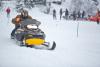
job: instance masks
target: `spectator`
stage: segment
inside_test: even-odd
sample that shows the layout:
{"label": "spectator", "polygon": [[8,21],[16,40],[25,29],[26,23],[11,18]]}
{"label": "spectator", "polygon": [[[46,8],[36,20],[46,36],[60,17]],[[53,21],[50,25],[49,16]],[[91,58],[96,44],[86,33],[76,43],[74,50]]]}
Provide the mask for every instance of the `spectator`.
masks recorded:
{"label": "spectator", "polygon": [[76,20],[76,11],[73,11],[72,17],[73,15],[73,20]]}
{"label": "spectator", "polygon": [[83,11],[82,14],[82,18],[86,17],[85,16],[85,11]]}
{"label": "spectator", "polygon": [[66,7],[65,14],[65,18],[67,21],[69,13],[67,8]]}
{"label": "spectator", "polygon": [[60,12],[60,21],[62,17],[62,12],[63,14],[62,9],[61,7]]}
{"label": "spectator", "polygon": [[81,18],[81,14],[79,10],[78,13],[78,18]]}
{"label": "spectator", "polygon": [[53,19],[56,19],[56,10],[54,8],[53,13]]}
{"label": "spectator", "polygon": [[9,17],[11,10],[9,7],[6,9],[7,17]]}

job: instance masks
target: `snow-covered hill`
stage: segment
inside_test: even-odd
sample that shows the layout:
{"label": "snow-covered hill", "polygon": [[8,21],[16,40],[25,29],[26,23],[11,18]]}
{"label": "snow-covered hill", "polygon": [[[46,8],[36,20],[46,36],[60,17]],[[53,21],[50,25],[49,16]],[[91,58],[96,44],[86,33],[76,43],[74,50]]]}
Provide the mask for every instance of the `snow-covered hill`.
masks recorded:
{"label": "snow-covered hill", "polygon": [[[42,50],[37,50],[33,48],[22,47],[18,46],[16,42],[10,39],[10,34],[14,26],[11,22],[11,19],[17,15],[17,14],[13,9],[12,11],[9,20],[6,16],[6,14],[4,10],[0,15],[1,20],[0,21],[0,67],[100,67],[100,31],[100,25],[98,25],[94,22],[82,21],[63,20],[65,19],[61,20],[57,19],[58,20],[53,20],[52,15],[47,15],[40,12],[38,8],[34,8],[31,10],[29,10],[29,14],[34,18],[38,20],[42,23],[40,27],[46,34],[46,40],[52,42],[52,41],[56,41],[57,45],[56,49],[54,51]],[[77,25],[79,21],[79,35],[77,38]],[[11,4],[10,7],[12,7]]]}

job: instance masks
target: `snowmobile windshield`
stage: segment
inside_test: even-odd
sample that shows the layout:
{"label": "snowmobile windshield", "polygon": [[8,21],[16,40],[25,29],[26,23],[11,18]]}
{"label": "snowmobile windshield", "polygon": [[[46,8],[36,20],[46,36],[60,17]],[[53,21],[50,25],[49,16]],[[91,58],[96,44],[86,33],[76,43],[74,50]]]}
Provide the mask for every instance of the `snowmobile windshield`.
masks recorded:
{"label": "snowmobile windshield", "polygon": [[[35,19],[26,19],[23,21],[21,21],[21,27],[26,27],[24,26],[30,25],[34,25],[34,24],[38,27],[41,23]],[[32,27],[33,26],[31,26],[31,27]]]}
{"label": "snowmobile windshield", "polygon": [[31,29],[37,29],[38,27],[37,26],[33,24],[34,25],[31,24],[26,26],[28,27],[26,28]]}

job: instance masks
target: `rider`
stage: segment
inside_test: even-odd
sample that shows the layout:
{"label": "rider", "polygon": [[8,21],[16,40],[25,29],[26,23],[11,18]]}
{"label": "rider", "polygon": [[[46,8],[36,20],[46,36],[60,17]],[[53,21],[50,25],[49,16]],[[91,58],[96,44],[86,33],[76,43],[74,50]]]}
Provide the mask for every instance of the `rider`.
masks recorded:
{"label": "rider", "polygon": [[12,22],[15,26],[15,27],[12,32],[11,34],[11,38],[14,39],[14,36],[15,32],[20,26],[21,21],[25,20],[26,19],[32,19],[32,17],[28,15],[28,11],[26,10],[22,10],[20,15],[17,15],[14,19],[13,17]]}

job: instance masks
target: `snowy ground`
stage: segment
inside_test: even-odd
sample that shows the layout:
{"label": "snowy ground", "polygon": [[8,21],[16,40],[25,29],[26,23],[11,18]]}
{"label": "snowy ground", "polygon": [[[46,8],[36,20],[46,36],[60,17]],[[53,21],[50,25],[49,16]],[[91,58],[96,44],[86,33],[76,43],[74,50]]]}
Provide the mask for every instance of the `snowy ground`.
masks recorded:
{"label": "snowy ground", "polygon": [[[21,47],[16,44],[16,42],[10,39],[10,34],[14,26],[11,22],[11,18],[15,17],[18,14],[13,10],[9,19],[6,16],[6,13],[4,12],[3,11],[0,15],[1,20],[0,21],[0,57],[0,67],[100,67],[100,31],[100,25],[98,25],[94,22],[80,21],[74,21],[59,20],[59,16],[57,21],[52,19],[52,15],[47,15],[39,12],[38,8],[33,8],[35,9],[29,10],[29,14],[34,18],[38,20],[42,23],[40,27],[46,34],[46,40],[52,42],[53,40],[56,41],[57,45],[56,49],[54,51],[42,50],[37,50],[33,48]],[[77,38],[77,26],[78,22],[79,22],[79,35]],[[9,5],[12,6],[14,5]],[[6,6],[5,7],[6,9]],[[9,20],[9,23],[8,21]]]}

